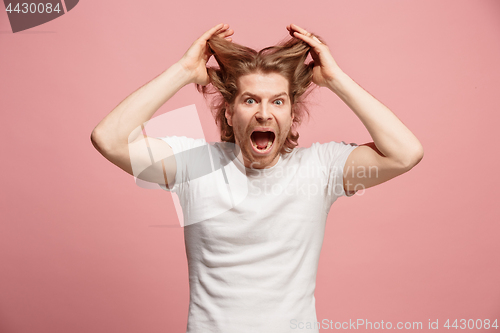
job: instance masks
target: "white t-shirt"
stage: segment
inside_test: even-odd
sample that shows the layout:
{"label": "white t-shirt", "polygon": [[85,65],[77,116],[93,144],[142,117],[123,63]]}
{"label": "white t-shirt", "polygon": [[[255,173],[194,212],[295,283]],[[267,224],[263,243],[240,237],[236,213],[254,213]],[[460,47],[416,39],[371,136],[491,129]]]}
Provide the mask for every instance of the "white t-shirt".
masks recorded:
{"label": "white t-shirt", "polygon": [[339,196],[346,196],[343,186],[343,170],[348,156],[358,145],[354,143],[348,144],[344,142],[315,143],[309,148],[295,148],[291,153],[281,156],[277,164],[267,169],[246,169],[234,154],[230,144],[222,143],[207,144],[204,140],[173,136],[160,138],[170,145],[175,155],[177,166],[175,182],[171,190],[177,194],[183,210],[184,220],[184,232],[189,272],[190,297],[187,333],[213,332],[232,333],[265,333],[298,332],[318,332],[318,324],[313,330],[298,329],[299,323],[317,323],[314,295],[318,262],[323,240],[326,218],[331,206]]}

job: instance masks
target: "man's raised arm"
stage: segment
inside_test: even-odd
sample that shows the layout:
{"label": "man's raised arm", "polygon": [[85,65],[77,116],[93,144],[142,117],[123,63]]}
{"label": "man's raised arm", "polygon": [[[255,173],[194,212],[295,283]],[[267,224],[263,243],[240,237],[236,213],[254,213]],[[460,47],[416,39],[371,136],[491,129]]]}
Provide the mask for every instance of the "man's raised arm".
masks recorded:
{"label": "man's raised arm", "polygon": [[416,137],[393,112],[361,87],[346,74],[342,71],[333,58],[327,45],[315,36],[304,29],[293,24],[286,27],[292,35],[308,43],[311,47],[311,55],[314,61],[313,76],[313,82],[320,86],[327,87],[343,100],[362,122],[373,138],[373,142],[359,146],[351,152],[346,161],[343,172],[343,181],[345,191],[350,193],[380,184],[408,171],[421,161],[423,157],[423,147]]}
{"label": "man's raised arm", "polygon": [[[108,160],[133,176],[132,163],[140,168],[152,165],[150,154],[154,156],[156,161],[173,155],[171,147],[165,142],[156,138],[146,137],[141,134],[143,124],[150,120],[154,113],[179,90],[187,84],[194,83],[205,85],[209,83],[206,65],[210,55],[207,51],[206,42],[210,37],[216,34],[229,40],[233,32],[227,24],[219,24],[206,32],[194,42],[181,59],[155,78],[131,94],[106,116],[92,131],[91,140],[95,148]],[[140,179],[161,184],[165,184],[167,178],[170,182],[175,178],[176,168],[175,159],[171,158],[164,163],[156,163],[147,169],[147,173],[141,174]]]}

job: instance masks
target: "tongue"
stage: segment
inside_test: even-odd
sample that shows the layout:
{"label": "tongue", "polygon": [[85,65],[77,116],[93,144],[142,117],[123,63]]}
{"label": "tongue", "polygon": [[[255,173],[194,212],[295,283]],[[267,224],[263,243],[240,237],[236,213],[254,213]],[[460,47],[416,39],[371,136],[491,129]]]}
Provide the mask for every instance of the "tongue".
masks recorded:
{"label": "tongue", "polygon": [[254,132],[253,136],[256,144],[259,149],[263,149],[266,148],[269,140],[269,133],[267,132]]}

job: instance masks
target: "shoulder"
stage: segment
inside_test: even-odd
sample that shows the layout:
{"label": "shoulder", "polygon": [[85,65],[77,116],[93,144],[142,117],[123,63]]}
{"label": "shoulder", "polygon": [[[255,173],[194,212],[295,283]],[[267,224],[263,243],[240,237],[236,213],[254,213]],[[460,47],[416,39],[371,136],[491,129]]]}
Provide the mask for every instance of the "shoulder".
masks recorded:
{"label": "shoulder", "polygon": [[326,150],[337,149],[343,149],[351,147],[355,147],[359,146],[355,143],[347,143],[344,141],[339,141],[341,142],[335,141],[329,141],[331,142],[321,143],[317,142],[312,144],[311,147],[312,150],[321,152]]}
{"label": "shoulder", "polygon": [[197,139],[191,138],[184,136],[168,136],[162,137],[157,138],[166,142],[172,149],[176,153],[190,149],[206,145],[205,139]]}
{"label": "shoulder", "polygon": [[354,149],[358,147],[358,144],[354,143],[347,143],[344,141],[336,142],[338,141],[331,141],[326,143],[321,143],[317,142],[312,144],[311,148],[315,156],[321,161],[325,163],[331,163],[340,158],[347,157]]}
{"label": "shoulder", "polygon": [[205,139],[201,138],[194,138],[183,136],[167,136],[163,137],[159,137],[157,138],[168,142],[173,142],[187,144],[191,144],[196,145],[206,144],[206,143]]}
{"label": "shoulder", "polygon": [[297,147],[289,154],[289,158],[316,158],[320,159],[333,158],[338,157],[338,156],[350,151],[359,146],[355,143],[347,143],[344,141],[336,142],[338,141],[329,141],[331,142],[322,143],[318,142],[312,143],[310,147]]}
{"label": "shoulder", "polygon": [[309,146],[308,148],[302,147],[296,147],[290,152],[285,154],[281,154],[281,159],[289,163],[291,162],[295,162],[303,160],[309,156],[310,156],[311,152],[311,150]]}

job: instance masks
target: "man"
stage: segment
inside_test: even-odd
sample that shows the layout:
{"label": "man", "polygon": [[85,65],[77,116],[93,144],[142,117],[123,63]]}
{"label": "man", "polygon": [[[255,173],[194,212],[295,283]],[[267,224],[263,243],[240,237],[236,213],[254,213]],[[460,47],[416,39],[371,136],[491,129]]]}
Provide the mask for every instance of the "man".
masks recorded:
{"label": "man", "polygon": [[[310,327],[312,332],[318,332],[314,294],[317,266],[323,239],[325,223],[331,205],[339,196],[352,196],[357,190],[374,186],[407,172],[423,158],[423,148],[419,141],[391,111],[359,86],[339,68],[330,53],[327,45],[314,35],[293,24],[286,27],[294,40],[268,54],[230,45],[232,32],[226,24],[219,24],[202,35],[176,64],[129,96],[98,124],[91,136],[94,145],[108,160],[132,175],[135,169],[144,170],[139,177],[178,194],[185,214],[185,237],[190,279],[190,300],[187,332],[288,332]],[[151,138],[141,136],[141,125],[148,121],[159,107],[184,86],[191,83],[201,87],[211,84],[216,87],[222,98],[216,110],[223,142],[207,146],[204,141],[180,137]],[[359,118],[372,136],[374,142],[362,145],[333,142],[313,145],[309,148],[296,147],[297,136],[291,131],[300,114],[298,106],[300,98],[310,81],[321,87],[326,87],[339,96]],[[206,64],[212,53],[220,64],[220,70],[207,69]],[[200,171],[199,164],[210,162],[210,172]],[[302,64],[310,50],[314,63]],[[357,172],[345,172],[345,165]],[[234,148],[223,143],[235,143]]]}

